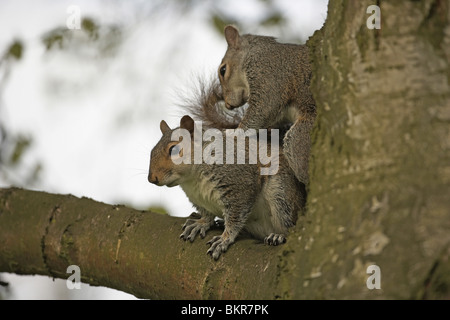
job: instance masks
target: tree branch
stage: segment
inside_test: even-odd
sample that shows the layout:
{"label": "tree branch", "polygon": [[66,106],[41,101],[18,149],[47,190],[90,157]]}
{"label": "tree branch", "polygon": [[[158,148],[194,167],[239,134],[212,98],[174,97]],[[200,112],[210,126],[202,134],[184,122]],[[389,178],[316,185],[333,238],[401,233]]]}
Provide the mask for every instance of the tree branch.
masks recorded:
{"label": "tree branch", "polygon": [[[193,243],[182,241],[179,237],[184,219],[97,202],[90,199],[11,188],[0,190],[0,272],[10,272],[20,274],[37,274],[66,279],[72,274],[65,273],[69,265],[78,265],[81,270],[81,280],[85,283],[113,288],[127,292],[141,298],[162,299],[202,299],[206,298],[221,299],[271,299],[276,297],[275,285],[278,269],[278,255],[282,253],[282,248],[264,246],[252,239],[239,239],[219,261],[213,261],[207,254],[206,239],[197,238]],[[207,234],[207,238],[220,234],[220,230],[212,230]]]}

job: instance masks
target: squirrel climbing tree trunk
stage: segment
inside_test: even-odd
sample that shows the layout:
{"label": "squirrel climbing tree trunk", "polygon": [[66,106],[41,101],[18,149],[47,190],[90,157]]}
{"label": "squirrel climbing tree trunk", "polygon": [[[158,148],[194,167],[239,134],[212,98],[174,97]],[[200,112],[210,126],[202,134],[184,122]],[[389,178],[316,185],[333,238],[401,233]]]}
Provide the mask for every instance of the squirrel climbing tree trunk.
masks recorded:
{"label": "squirrel climbing tree trunk", "polygon": [[88,200],[15,189],[4,189],[0,193],[0,271],[33,274],[67,278],[66,267],[71,264],[80,264],[82,281],[112,287],[147,298],[338,298],[389,298],[450,298],[450,292],[450,43],[450,2],[445,0],[355,1],[334,0],[329,3],[326,24],[308,41],[313,67],[312,89],[318,112],[313,132],[310,165],[310,182],[306,216],[301,219],[285,244],[277,248],[264,246],[250,239],[235,242],[233,249],[215,262],[205,255],[203,242],[187,243],[178,239],[182,221],[176,218],[101,204]]}

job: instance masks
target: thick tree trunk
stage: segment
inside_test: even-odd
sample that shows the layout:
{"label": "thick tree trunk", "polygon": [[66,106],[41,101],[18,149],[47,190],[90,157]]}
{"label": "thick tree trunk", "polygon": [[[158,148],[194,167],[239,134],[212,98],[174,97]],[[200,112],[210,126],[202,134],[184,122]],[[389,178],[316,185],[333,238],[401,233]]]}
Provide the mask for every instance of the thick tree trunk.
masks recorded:
{"label": "thick tree trunk", "polygon": [[[293,241],[286,243],[290,253],[286,259],[284,297],[299,298],[450,298],[450,246],[450,25],[450,1],[377,1],[381,8],[381,29],[367,29],[366,22],[370,15],[365,10],[376,1],[333,1],[329,3],[327,20],[324,27],[309,41],[314,66],[312,87],[319,113],[313,137],[314,143],[311,162],[311,181],[308,199],[308,224],[304,230],[298,229]],[[367,269],[371,265],[378,265],[381,275],[381,290],[369,290],[366,285]]]}
{"label": "thick tree trunk", "polygon": [[[113,287],[142,297],[157,298],[340,298],[450,298],[450,25],[450,4],[445,0],[354,1],[334,0],[330,2],[326,24],[308,42],[313,62],[312,89],[319,109],[314,131],[307,213],[282,247],[268,247],[249,239],[241,239],[216,262],[206,255],[205,240],[198,239],[192,244],[178,240],[182,219],[97,203],[92,200],[14,189],[0,191],[0,271],[67,277],[66,267],[79,264],[83,281]],[[366,22],[372,14],[365,12],[373,3],[381,7],[381,29],[368,29]]]}

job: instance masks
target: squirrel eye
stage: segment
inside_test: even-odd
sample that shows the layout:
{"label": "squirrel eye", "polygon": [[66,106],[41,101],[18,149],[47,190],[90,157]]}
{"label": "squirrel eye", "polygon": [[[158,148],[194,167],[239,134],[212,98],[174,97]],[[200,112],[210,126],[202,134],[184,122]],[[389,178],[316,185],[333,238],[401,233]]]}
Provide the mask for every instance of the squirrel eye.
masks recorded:
{"label": "squirrel eye", "polygon": [[[169,156],[176,155],[180,154],[179,153],[179,150],[178,145],[174,145],[170,147],[169,150]],[[174,149],[175,148],[177,149]]]}
{"label": "squirrel eye", "polygon": [[221,67],[219,71],[221,76],[224,77],[226,72],[226,65],[225,65]]}

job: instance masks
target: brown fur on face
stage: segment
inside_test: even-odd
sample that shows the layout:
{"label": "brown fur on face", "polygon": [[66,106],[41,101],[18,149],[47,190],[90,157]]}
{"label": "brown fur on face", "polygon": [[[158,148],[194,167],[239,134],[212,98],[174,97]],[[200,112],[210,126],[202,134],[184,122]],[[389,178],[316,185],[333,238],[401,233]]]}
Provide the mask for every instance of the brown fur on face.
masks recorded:
{"label": "brown fur on face", "polygon": [[[160,128],[163,136],[151,153],[150,168],[149,167],[148,181],[159,186],[167,185],[169,188],[179,184],[179,180],[181,177],[180,173],[184,168],[183,164],[176,165],[173,160],[173,156],[178,156],[182,157],[183,153],[181,147],[179,153],[176,148],[180,145],[180,141],[172,141],[172,130],[163,119],[160,124]],[[181,126],[190,126],[191,124],[188,120],[183,118],[181,122]],[[189,130],[191,128],[185,128]]]}
{"label": "brown fur on face", "polygon": [[225,35],[228,46],[227,51],[218,69],[219,78],[223,91],[223,96],[227,109],[233,109],[242,106],[248,101],[249,95],[249,86],[245,72],[242,67],[244,56],[244,52],[240,50],[241,41],[245,41],[239,35],[235,29],[231,27],[227,27],[225,30]]}

